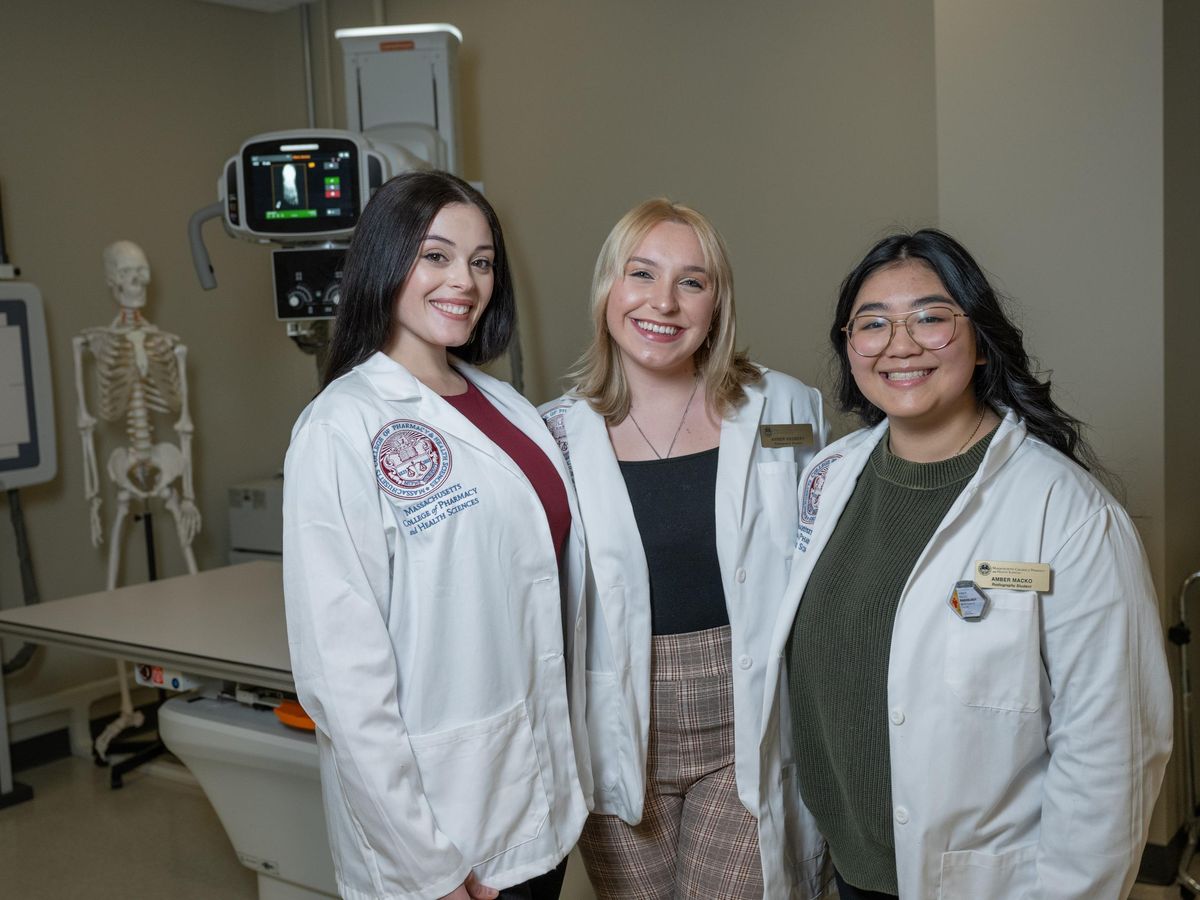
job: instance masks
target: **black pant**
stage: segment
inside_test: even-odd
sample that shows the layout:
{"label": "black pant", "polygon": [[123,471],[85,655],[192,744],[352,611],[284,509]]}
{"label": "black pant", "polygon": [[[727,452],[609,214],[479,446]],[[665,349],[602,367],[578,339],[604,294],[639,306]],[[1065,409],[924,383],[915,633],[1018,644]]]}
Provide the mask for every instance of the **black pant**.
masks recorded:
{"label": "black pant", "polygon": [[531,879],[523,883],[504,889],[500,891],[498,900],[558,900],[564,880],[568,859],[564,858],[556,868],[544,874]]}
{"label": "black pant", "polygon": [[846,883],[836,869],[834,873],[840,900],[899,900],[897,895],[857,888]]}

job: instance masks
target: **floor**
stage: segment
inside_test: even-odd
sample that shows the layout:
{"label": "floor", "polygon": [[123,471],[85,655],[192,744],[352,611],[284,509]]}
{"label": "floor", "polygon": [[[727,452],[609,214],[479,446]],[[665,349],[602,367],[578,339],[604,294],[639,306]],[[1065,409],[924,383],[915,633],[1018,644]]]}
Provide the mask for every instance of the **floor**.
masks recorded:
{"label": "floor", "polygon": [[[1165,886],[1157,886],[1138,883],[1140,884],[1135,884],[1128,900],[1181,900],[1181,897],[1191,897],[1191,894],[1182,892],[1180,887],[1171,885]],[[1190,868],[1190,874],[1194,877],[1200,876],[1200,861],[1196,861]]]}
{"label": "floor", "polygon": [[[39,900],[122,900],[132,897],[161,897],[173,900],[257,900],[256,874],[241,865],[206,796],[182,767],[170,762],[155,762],[149,770],[127,774],[122,790],[110,790],[108,771],[87,760],[71,757],[19,772],[15,779],[34,788],[34,800],[0,811],[0,897]],[[594,900],[580,861],[575,856],[570,865],[561,900]]]}
{"label": "floor", "polygon": [[34,788],[34,800],[0,811],[0,896],[36,900],[124,900],[131,897],[169,897],[173,900],[256,900],[256,875],[240,864],[216,816],[199,786],[147,773],[131,772],[121,790],[110,790],[108,771],[87,760],[71,757],[19,772],[15,779]]}
{"label": "floor", "polygon": [[[18,773],[17,780],[34,788],[34,800],[0,811],[0,896],[45,900],[122,900],[137,896],[158,896],[181,900],[257,900],[256,876],[240,864],[207,798],[185,771],[171,763],[156,763],[149,773],[139,771],[126,776],[124,788],[114,791],[109,788],[108,770],[96,767],[89,760],[66,758]],[[593,896],[577,856],[571,862],[561,900],[590,900]],[[1180,900],[1180,889],[1138,884],[1128,900]],[[1200,877],[1199,858],[1192,869]]]}

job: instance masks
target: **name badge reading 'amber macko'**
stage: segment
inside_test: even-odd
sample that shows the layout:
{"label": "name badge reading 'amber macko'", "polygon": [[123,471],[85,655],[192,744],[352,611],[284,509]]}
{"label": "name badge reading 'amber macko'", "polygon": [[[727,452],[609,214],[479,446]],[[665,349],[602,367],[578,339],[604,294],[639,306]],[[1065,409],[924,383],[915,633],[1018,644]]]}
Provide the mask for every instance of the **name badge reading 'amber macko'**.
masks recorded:
{"label": "name badge reading 'amber macko'", "polygon": [[974,581],[978,587],[1045,592],[1050,591],[1051,568],[1048,564],[991,560],[975,560]]}

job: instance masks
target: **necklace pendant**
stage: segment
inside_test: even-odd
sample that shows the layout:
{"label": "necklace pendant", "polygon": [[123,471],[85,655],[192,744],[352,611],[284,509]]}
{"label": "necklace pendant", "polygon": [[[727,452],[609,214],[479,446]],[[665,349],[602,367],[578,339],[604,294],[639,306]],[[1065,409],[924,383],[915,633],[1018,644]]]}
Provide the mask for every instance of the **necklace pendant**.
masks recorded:
{"label": "necklace pendant", "polygon": [[684,409],[678,425],[674,433],[665,455],[659,453],[637,421],[630,409],[628,415],[634,426],[658,461],[670,457],[678,437],[681,432],[701,380],[697,378]]}

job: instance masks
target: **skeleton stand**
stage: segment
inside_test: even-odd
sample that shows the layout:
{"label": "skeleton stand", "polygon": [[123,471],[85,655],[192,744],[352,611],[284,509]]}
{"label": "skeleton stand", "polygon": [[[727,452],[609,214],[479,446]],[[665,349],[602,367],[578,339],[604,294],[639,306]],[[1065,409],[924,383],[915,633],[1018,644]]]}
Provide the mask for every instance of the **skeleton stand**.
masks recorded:
{"label": "skeleton stand", "polygon": [[[176,336],[160,330],[141,315],[150,269],[139,247],[128,242],[118,242],[105,251],[109,284],[120,306],[120,315],[108,326],[87,329],[73,339],[79,429],[83,447],[85,497],[89,503],[92,545],[97,546],[103,541],[100,511],[101,502],[94,434],[97,419],[88,411],[84,386],[85,353],[94,358],[99,417],[110,422],[123,421],[129,445],[116,448],[108,458],[106,473],[116,489],[116,510],[111,524],[106,590],[117,587],[124,527],[134,500],[143,507],[151,581],[156,576],[149,504],[160,500],[172,517],[186,567],[191,574],[198,572],[191,544],[200,527],[200,515],[195,505],[192,481],[191,441],[194,428],[189,414],[186,374],[186,348]],[[94,749],[98,764],[105,764],[112,740],[124,730],[142,726],[145,717],[132,706],[125,663],[118,660],[117,671],[121,697],[120,714],[95,740]],[[179,413],[173,427],[180,444],[155,443],[152,415]],[[160,743],[113,768],[112,787],[121,787],[121,774],[163,751]]]}

